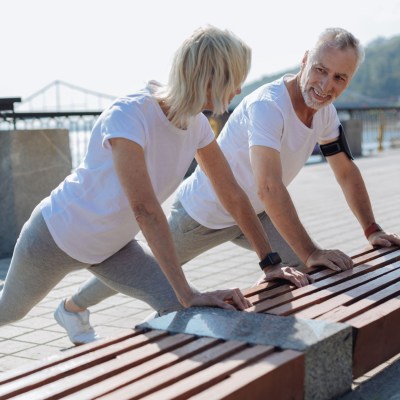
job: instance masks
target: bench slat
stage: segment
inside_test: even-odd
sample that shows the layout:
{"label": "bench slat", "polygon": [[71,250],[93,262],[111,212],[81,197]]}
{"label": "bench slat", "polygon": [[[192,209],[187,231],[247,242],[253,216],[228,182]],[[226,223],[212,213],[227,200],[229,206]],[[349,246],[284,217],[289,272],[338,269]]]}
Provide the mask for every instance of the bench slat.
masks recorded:
{"label": "bench slat", "polygon": [[83,400],[92,399],[136,381],[177,363],[185,359],[207,350],[220,343],[220,339],[201,337],[174,350],[175,351],[168,352],[128,370],[89,386],[73,393],[72,395],[64,397],[65,400]]}
{"label": "bench slat", "polygon": [[112,359],[126,351],[135,349],[157,338],[167,336],[166,332],[154,330],[135,336],[124,341],[101,348],[96,351],[76,357],[67,359],[63,362],[23,377],[21,379],[4,384],[0,388],[0,400],[7,399],[20,393],[26,392],[30,388],[32,399],[35,398],[35,388],[53,393],[56,393],[60,385],[60,379],[66,377],[68,380],[72,374],[78,373],[98,364]]}
{"label": "bench slat", "polygon": [[[357,300],[374,293],[380,288],[384,288],[389,285],[393,285],[400,280],[400,269],[395,269],[397,270],[385,274],[375,279],[367,281],[365,280],[365,276],[361,277],[358,277],[352,281],[355,287],[350,290],[343,292],[336,296],[322,303],[310,307],[302,311],[295,313],[296,316],[303,318],[313,319],[331,310],[340,305],[344,305]],[[400,268],[400,261],[392,266],[387,267],[393,267]],[[377,275],[375,270],[370,276]],[[385,271],[385,267],[378,271],[381,272]]]}
{"label": "bench slat", "polygon": [[[351,289],[354,285],[358,285],[361,282],[353,279],[361,275],[361,281],[365,282],[386,273],[382,266],[390,265],[393,261],[385,255],[383,258],[375,259],[368,264],[357,266],[350,270],[341,272],[335,272],[335,275],[326,279],[301,288],[295,289],[290,293],[265,301],[254,306],[245,311],[266,312],[277,315],[287,315],[304,308],[310,303],[316,302],[320,302],[324,299],[331,297],[343,291]],[[400,251],[393,253],[400,257]]]}
{"label": "bench slat", "polygon": [[321,315],[316,319],[327,320],[334,322],[345,322],[349,319],[357,316],[382,303],[382,301],[386,301],[396,296],[400,293],[400,281],[390,286],[354,303],[349,305],[344,306],[340,306],[334,309],[327,313]]}
{"label": "bench slat", "polygon": [[364,375],[365,373],[387,361],[400,352],[400,341],[398,335],[400,322],[400,297],[396,297],[372,309],[361,315],[347,321],[347,323],[354,327],[356,340],[355,339],[353,354],[353,374],[355,378]]}
{"label": "bench slat", "polygon": [[135,330],[130,330],[127,332],[123,332],[116,334],[112,337],[99,340],[100,341],[93,342],[84,346],[79,346],[68,349],[68,352],[64,354],[56,354],[35,362],[31,362],[24,366],[18,368],[3,372],[0,375],[0,385],[16,380],[28,375],[45,369],[74,358],[108,346],[133,337],[142,334],[142,330],[137,329]]}
{"label": "bench slat", "polygon": [[286,350],[267,357],[234,373],[228,378],[216,385],[190,398],[192,400],[208,400],[212,399],[227,400],[249,399],[254,400],[263,400],[267,399],[280,400],[299,400],[303,399],[304,393],[304,355],[295,351],[290,350]]}
{"label": "bench slat", "polygon": [[116,399],[120,400],[131,399],[139,399],[148,394],[172,384],[187,376],[207,367],[211,365],[219,362],[232,354],[239,352],[247,347],[245,343],[234,341],[226,341],[213,348],[172,366],[166,370],[162,370],[147,377],[124,387],[109,394],[99,397],[98,400],[105,400]]}
{"label": "bench slat", "polygon": [[231,374],[248,365],[259,360],[264,357],[273,353],[274,349],[272,346],[267,346],[257,345],[245,349],[228,357],[221,362],[213,365],[208,368],[193,374],[163,389],[141,398],[146,400],[171,399],[185,399],[198,393],[220,382],[230,376]]}

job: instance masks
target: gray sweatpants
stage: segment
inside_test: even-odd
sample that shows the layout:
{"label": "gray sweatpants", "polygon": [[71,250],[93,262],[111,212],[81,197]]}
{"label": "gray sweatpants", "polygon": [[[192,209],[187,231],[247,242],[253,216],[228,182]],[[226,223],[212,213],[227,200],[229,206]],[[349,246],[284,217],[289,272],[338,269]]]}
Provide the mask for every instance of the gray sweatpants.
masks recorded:
{"label": "gray sweatpants", "polygon": [[[206,228],[190,217],[178,200],[174,200],[168,220],[179,259],[182,265],[204,252],[225,242],[230,241],[246,249],[252,250],[249,243],[237,225],[222,229],[217,230]],[[88,308],[113,295],[116,294],[111,285],[107,286],[100,280],[94,277],[84,283],[72,297],[74,303],[83,308]],[[265,212],[258,215],[274,251],[278,251],[283,261],[293,266],[302,264],[296,255],[276,229]],[[257,264],[254,268],[259,268]]]}
{"label": "gray sweatpants", "polygon": [[143,301],[162,314],[182,308],[176,297],[174,292],[147,245],[143,242],[133,240],[115,254],[100,264],[91,265],[80,262],[70,257],[60,249],[55,243],[42,216],[40,209],[36,207],[31,216],[23,228],[16,244],[10,266],[3,289],[0,293],[0,326],[13,322],[22,318],[39,302],[70,272],[85,268],[96,276],[96,284],[100,286],[102,291],[109,295],[120,292]]}

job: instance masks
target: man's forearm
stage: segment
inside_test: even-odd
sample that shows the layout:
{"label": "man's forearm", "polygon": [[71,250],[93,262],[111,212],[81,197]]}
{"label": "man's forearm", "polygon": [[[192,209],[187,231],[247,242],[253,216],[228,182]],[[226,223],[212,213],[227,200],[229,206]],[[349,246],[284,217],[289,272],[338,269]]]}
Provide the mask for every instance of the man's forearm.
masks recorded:
{"label": "man's forearm", "polygon": [[347,203],[360,224],[363,230],[367,229],[375,220],[369,196],[363,179],[360,172],[356,166],[351,173],[342,178],[337,179],[345,197]]}
{"label": "man's forearm", "polygon": [[317,247],[305,229],[300,220],[291,198],[286,188],[282,187],[281,189],[266,193],[261,194],[261,198],[266,212],[279,232],[301,260],[305,263],[312,252],[316,250]]}

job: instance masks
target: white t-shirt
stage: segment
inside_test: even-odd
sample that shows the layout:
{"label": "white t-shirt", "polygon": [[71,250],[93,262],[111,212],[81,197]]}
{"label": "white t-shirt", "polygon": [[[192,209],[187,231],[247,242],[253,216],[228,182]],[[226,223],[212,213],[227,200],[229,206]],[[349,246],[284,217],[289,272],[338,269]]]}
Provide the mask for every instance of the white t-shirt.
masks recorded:
{"label": "white t-shirt", "polygon": [[135,218],[114,167],[110,138],[122,137],[133,141],[143,147],[147,166],[153,188],[160,203],[166,200],[176,189],[183,179],[197,150],[211,143],[214,139],[214,135],[206,117],[202,114],[197,115],[191,122],[187,130],[180,130],[171,124],[150,92],[149,88],[137,93],[118,99],[107,109],[103,112],[95,124],[91,134],[87,153],[81,165],[41,202],[41,210],[51,234],[58,246],[70,256],[82,262],[93,264],[99,263],[115,253],[133,239],[139,231]]}
{"label": "white t-shirt", "polygon": [[[292,105],[288,91],[284,82],[290,75],[286,75],[278,80],[262,86],[244,98],[229,118],[218,138],[218,142],[229,163],[234,175],[240,186],[245,190],[257,214],[265,210],[257,192],[257,188],[250,162],[250,147],[255,145],[264,146],[275,149],[280,152],[284,185],[288,186],[304,165],[312,153],[316,143],[322,140],[335,139],[339,134],[338,128],[340,124],[335,107],[330,105],[319,110],[314,116],[311,129],[304,125],[298,118]],[[221,204],[208,179],[199,166],[194,173],[180,185],[178,196],[182,204],[189,215],[202,225],[212,229],[221,229],[237,223]]]}

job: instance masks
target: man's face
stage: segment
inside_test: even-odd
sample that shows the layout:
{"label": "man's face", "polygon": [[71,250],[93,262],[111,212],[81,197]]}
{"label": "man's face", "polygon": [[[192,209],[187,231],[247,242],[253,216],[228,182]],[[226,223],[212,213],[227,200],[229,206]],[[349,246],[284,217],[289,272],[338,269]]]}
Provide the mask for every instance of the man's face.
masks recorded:
{"label": "man's face", "polygon": [[314,54],[307,54],[303,60],[300,81],[300,87],[306,105],[314,110],[318,110],[334,101],[347,88],[356,69],[357,63],[357,58],[354,49],[350,48],[343,50],[327,46],[323,46],[317,50]]}

